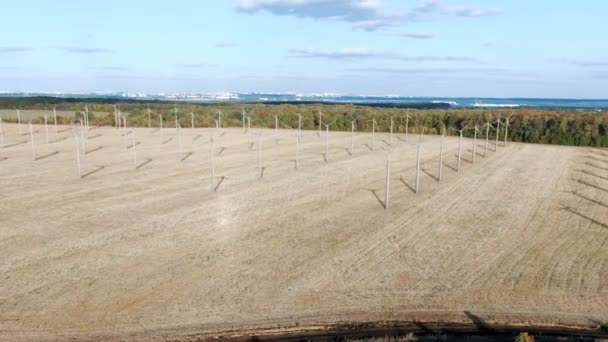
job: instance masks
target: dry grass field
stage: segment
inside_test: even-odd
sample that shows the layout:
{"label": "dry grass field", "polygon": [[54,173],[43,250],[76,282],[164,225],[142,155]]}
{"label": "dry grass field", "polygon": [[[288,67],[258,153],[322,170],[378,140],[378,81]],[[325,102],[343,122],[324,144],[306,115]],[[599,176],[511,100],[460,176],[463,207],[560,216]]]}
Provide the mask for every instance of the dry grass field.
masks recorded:
{"label": "dry grass field", "polygon": [[44,144],[44,127],[36,127],[36,160],[32,160],[29,134],[19,135],[15,124],[4,124],[4,147],[0,151],[0,340],[185,340],[208,337],[320,330],[345,324],[403,321],[419,324],[506,325],[595,328],[608,320],[608,151],[599,149],[500,143],[495,152],[493,142],[484,158],[485,140],[478,140],[476,162],[471,164],[472,140],[464,139],[462,169],[455,172],[458,138],[446,137],[443,180],[437,182],[439,136],[424,136],[420,193],[414,193],[417,136],[395,135],[392,156],[389,211],[383,209],[388,134],[376,134],[375,151],[370,151],[370,133],[356,133],[353,155],[349,155],[350,134],[330,132],[328,161],[324,161],[325,136],[309,131],[303,132],[299,170],[294,169],[295,131],[282,130],[275,145],[273,130],[261,130],[263,177],[258,176],[257,136],[252,136],[253,149],[249,150],[247,134],[240,129],[224,129],[217,139],[217,192],[210,191],[210,129],[182,129],[183,161],[179,160],[176,130],[136,129],[137,170],[133,164],[130,139],[111,127],[91,128],[82,161],[83,179],[77,177],[74,138],[69,127],[61,126],[57,137],[51,128],[51,143]]}

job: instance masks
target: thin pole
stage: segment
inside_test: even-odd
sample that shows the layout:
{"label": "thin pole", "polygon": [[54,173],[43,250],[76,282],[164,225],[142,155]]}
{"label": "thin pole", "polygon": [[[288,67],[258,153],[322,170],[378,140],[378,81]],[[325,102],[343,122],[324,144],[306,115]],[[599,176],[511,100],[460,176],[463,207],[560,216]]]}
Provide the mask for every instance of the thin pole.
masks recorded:
{"label": "thin pole", "polygon": [[150,108],[147,109],[148,115],[148,125],[150,129],[151,127],[151,112]]}
{"label": "thin pole", "polygon": [[245,129],[245,111],[243,107],[242,109],[242,127],[244,131]]}
{"label": "thin pole", "polygon": [[351,156],[352,156],[354,148],[354,122],[355,121],[351,122],[351,148],[350,146],[351,152]]}
{"label": "thin pole", "polygon": [[322,114],[319,110],[319,125],[317,126],[319,126],[318,130],[319,128],[319,134],[318,132],[319,137],[321,136],[321,132],[322,120]]}
{"label": "thin pole", "polygon": [[49,143],[48,132],[48,115],[46,114],[44,114],[45,133],[45,141],[47,145]]}
{"label": "thin pole", "polygon": [[406,120],[405,137],[406,142],[407,140],[408,135],[409,121],[409,108],[408,110],[408,114],[406,116]]}
{"label": "thin pole", "polygon": [[500,119],[497,119],[496,136],[495,147],[495,151],[497,151],[498,143],[499,134],[501,122],[500,123]]}
{"label": "thin pole", "polygon": [[298,131],[297,133],[298,141],[301,137],[301,114],[298,114]]}
{"label": "thin pole", "polygon": [[486,125],[486,140],[485,144],[484,159],[487,155],[488,150],[489,134],[490,124],[489,121]]}
{"label": "thin pole", "polygon": [[262,164],[262,150],[261,139],[262,135],[260,132],[258,139],[258,170],[259,178],[262,178],[262,171],[263,173]]}
{"label": "thin pole", "polygon": [[123,131],[126,137],[127,131],[127,120],[125,116],[123,116]]}
{"label": "thin pole", "polygon": [[117,119],[118,121],[118,127],[119,131],[121,130],[122,122],[122,115],[119,109],[118,111]]}
{"label": "thin pole", "polygon": [[181,125],[178,124],[177,128],[178,138],[178,147],[179,157],[180,161],[183,161],[183,149],[181,135]]}
{"label": "thin pole", "polygon": [[218,112],[218,126],[220,133],[222,128],[221,121],[221,112]]}
{"label": "thin pole", "polygon": [[391,115],[390,120],[390,137],[389,141],[391,149],[393,146],[393,118]]}
{"label": "thin pole", "polygon": [[87,137],[88,138],[89,120],[88,110],[88,106],[85,106],[85,125],[86,131],[85,129],[85,134]]}
{"label": "thin pole", "polygon": [[83,152],[86,151],[86,141],[84,138],[84,124],[82,119],[79,119],[80,123],[80,132],[81,138],[80,136],[82,147],[83,145]]}
{"label": "thin pole", "polygon": [[504,143],[505,148],[507,144],[508,131],[509,123],[509,118],[506,118],[505,126]]}
{"label": "thin pole", "polygon": [[477,125],[475,125],[474,132],[474,137],[472,153],[472,163],[475,163],[476,157],[476,150],[477,142],[476,144],[477,138],[477,134],[478,128],[477,130]]}
{"label": "thin pole", "polygon": [[295,165],[295,169],[297,170],[299,166],[299,154],[300,138],[298,133],[296,136],[296,148]]}
{"label": "thin pole", "polygon": [[248,129],[247,127],[248,141],[248,149],[251,150],[251,130],[250,119],[251,118],[247,117]]}
{"label": "thin pole", "polygon": [[372,151],[376,150],[375,149],[375,119],[373,119],[372,122],[373,122],[372,135],[372,144],[371,142]]}
{"label": "thin pole", "polygon": [[420,164],[421,144],[418,144],[417,151],[416,171],[416,176],[415,193],[418,194],[419,190],[420,168]]}
{"label": "thin pole", "polygon": [[211,190],[212,192],[216,192],[215,181],[215,145],[213,137],[211,139],[211,147],[210,151],[211,163]]}
{"label": "thin pole", "polygon": [[387,155],[386,175],[385,188],[385,199],[384,204],[385,210],[389,210],[389,206],[390,180],[390,170],[391,158],[391,154],[390,149]]}
{"label": "thin pole", "polygon": [[328,162],[329,160],[328,148],[329,134],[328,129],[329,125],[326,125],[326,146],[325,157],[325,161]]}
{"label": "thin pole", "polygon": [[161,139],[163,136],[163,128],[162,115],[159,115],[159,128]]}
{"label": "thin pole", "polygon": [[275,144],[278,144],[278,118],[275,114]]}
{"label": "thin pole", "polygon": [[137,169],[137,157],[136,150],[135,133],[135,129],[133,128],[131,129],[132,143],[132,151],[133,159],[134,169]]}
{"label": "thin pole", "polygon": [[54,122],[55,138],[57,138],[58,130],[57,126],[57,122],[56,107],[54,107],[53,110]]}
{"label": "thin pole", "polygon": [[175,122],[175,127],[177,131],[178,123],[178,117],[177,110],[176,106],[174,106],[174,110]]}
{"label": "thin pole", "polygon": [[457,172],[461,171],[460,170],[461,162],[461,156],[462,148],[461,150],[462,134],[462,129],[460,132],[458,144],[458,157],[457,168]]}
{"label": "thin pole", "polygon": [[74,134],[76,149],[76,157],[78,174],[79,178],[82,178],[81,167],[80,155],[80,151],[79,147],[80,143],[78,137],[78,136],[75,131]]}
{"label": "thin pole", "polygon": [[33,134],[33,130],[31,122],[29,122],[29,128],[31,140],[32,156],[33,160],[36,160],[36,154],[35,143]]}
{"label": "thin pole", "polygon": [[444,141],[444,136],[445,132],[443,132],[441,136],[440,143],[440,153],[439,162],[438,177],[438,181],[441,182],[442,180],[443,159]]}
{"label": "thin pole", "polygon": [[18,126],[20,136],[22,133],[21,120],[20,111],[21,110],[17,109]]}

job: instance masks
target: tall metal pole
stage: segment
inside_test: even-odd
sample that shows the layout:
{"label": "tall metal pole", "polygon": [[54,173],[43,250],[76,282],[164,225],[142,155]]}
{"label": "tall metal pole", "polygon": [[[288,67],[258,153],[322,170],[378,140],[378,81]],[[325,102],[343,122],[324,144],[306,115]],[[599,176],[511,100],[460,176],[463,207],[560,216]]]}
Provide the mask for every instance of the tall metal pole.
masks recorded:
{"label": "tall metal pole", "polygon": [[31,122],[29,122],[29,127],[31,142],[32,153],[32,157],[35,162],[36,159],[36,154],[35,143],[33,134],[33,130]]}
{"label": "tall metal pole", "polygon": [[416,171],[416,177],[415,188],[415,192],[417,195],[419,191],[420,169],[420,164],[421,144],[418,144],[417,147],[417,152]]}
{"label": "tall metal pole", "polygon": [[506,118],[505,126],[504,143],[505,148],[507,144],[508,131],[509,123],[509,118]]}
{"label": "tall metal pole", "polygon": [[159,130],[161,138],[163,138],[163,124],[162,115],[159,115]]}
{"label": "tall metal pole", "polygon": [[179,157],[180,161],[183,161],[183,149],[181,135],[181,125],[178,124],[177,131],[178,135],[178,139]]}
{"label": "tall metal pole", "polygon": [[439,159],[438,176],[438,181],[441,182],[442,180],[443,159],[444,141],[444,136],[445,132],[443,132],[440,139],[440,155]]}
{"label": "tall metal pole", "polygon": [[18,124],[19,134],[22,135],[21,118],[20,114],[20,110],[18,109],[17,108],[17,112]]}
{"label": "tall metal pole", "polygon": [[248,149],[251,150],[251,130],[250,119],[251,118],[247,117],[247,122],[248,126],[247,130],[248,138]]}
{"label": "tall metal pole", "polygon": [[462,148],[461,149],[462,142],[462,130],[460,130],[458,145],[458,157],[457,168],[457,172],[461,171],[460,170],[461,162],[461,156]]}
{"label": "tall metal pole", "polygon": [[135,133],[135,129],[133,128],[131,129],[132,143],[132,149],[133,161],[134,169],[137,169],[137,159],[136,148]]}
{"label": "tall metal pole", "polygon": [[474,130],[474,137],[472,153],[472,163],[475,163],[476,157],[477,136],[477,132],[478,130],[477,125],[475,125]]}
{"label": "tall metal pole", "polygon": [[82,178],[81,166],[80,155],[80,151],[79,147],[80,143],[78,139],[78,136],[75,131],[74,134],[76,149],[76,157],[78,174],[79,178]]}
{"label": "tall metal pole", "polygon": [[495,147],[495,151],[497,151],[498,143],[499,134],[501,122],[500,123],[500,119],[501,118],[497,119],[496,136]]}
{"label": "tall metal pole", "polygon": [[259,178],[262,178],[263,174],[262,163],[262,147],[261,138],[262,136],[261,131],[258,138],[258,170]]}
{"label": "tall metal pole", "polygon": [[45,141],[47,145],[49,143],[48,128],[48,118],[47,114],[44,114],[45,133]]}
{"label": "tall metal pole", "polygon": [[375,119],[376,118],[372,119],[373,124],[372,131],[372,139],[371,146],[373,152],[375,149]]}
{"label": "tall metal pole", "polygon": [[319,136],[320,137],[321,137],[321,133],[322,119],[322,114],[319,110],[319,126],[318,124],[319,128],[318,127],[319,131],[318,134]]}
{"label": "tall metal pole", "polygon": [[57,122],[56,107],[53,108],[54,123],[55,139],[57,139],[58,130],[57,126]]}
{"label": "tall metal pole", "polygon": [[409,121],[409,108],[408,110],[408,114],[406,116],[406,120],[405,137],[406,142],[407,140],[408,135]]}
{"label": "tall metal pole", "polygon": [[210,151],[211,165],[211,190],[212,192],[216,192],[215,179],[215,146],[214,139],[215,138],[211,137],[211,147]]}
{"label": "tall metal pole", "polygon": [[487,155],[488,149],[489,136],[490,124],[489,121],[486,125],[486,140],[485,144],[484,159]]}
{"label": "tall metal pole", "polygon": [[300,138],[298,133],[296,136],[296,147],[295,164],[295,169],[297,170],[299,166],[299,156]]}
{"label": "tall metal pole", "polygon": [[327,162],[329,161],[328,146],[329,134],[328,129],[329,125],[326,124],[326,146],[325,157],[325,161]]}
{"label": "tall metal pole", "polygon": [[391,154],[390,149],[387,155],[386,178],[385,183],[385,197],[384,204],[385,210],[389,210],[390,186],[390,172]]}
{"label": "tall metal pole", "polygon": [[390,133],[389,144],[392,150],[393,144],[393,118],[391,115],[390,120]]}
{"label": "tall metal pole", "polygon": [[354,147],[354,122],[355,121],[351,122],[351,144],[350,151],[352,157],[353,153]]}

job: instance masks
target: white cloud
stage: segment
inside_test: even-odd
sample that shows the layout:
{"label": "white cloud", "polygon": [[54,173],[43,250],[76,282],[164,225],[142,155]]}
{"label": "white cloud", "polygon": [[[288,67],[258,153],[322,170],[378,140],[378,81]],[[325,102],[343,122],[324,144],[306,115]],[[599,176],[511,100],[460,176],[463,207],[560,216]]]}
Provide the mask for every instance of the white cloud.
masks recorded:
{"label": "white cloud", "polygon": [[433,33],[423,32],[411,32],[407,33],[402,33],[398,35],[405,38],[420,39],[430,39],[434,38],[435,35]]}
{"label": "white cloud", "polygon": [[399,26],[411,22],[431,19],[435,15],[454,15],[464,17],[475,17],[501,14],[502,10],[494,9],[487,9],[476,7],[446,7],[438,0],[421,1],[417,5],[407,8],[403,7],[393,8],[388,8],[379,0],[237,0],[234,7],[237,11],[251,14],[259,12],[268,12],[275,15],[322,20],[342,21],[350,23],[353,28],[372,31],[391,26]]}
{"label": "white cloud", "polygon": [[306,48],[308,49],[289,49],[289,57],[296,58],[311,58],[334,59],[344,60],[359,59],[380,59],[395,60],[409,62],[477,62],[474,58],[466,56],[407,56],[388,51],[380,51],[362,48],[349,48],[334,50],[323,50]]}

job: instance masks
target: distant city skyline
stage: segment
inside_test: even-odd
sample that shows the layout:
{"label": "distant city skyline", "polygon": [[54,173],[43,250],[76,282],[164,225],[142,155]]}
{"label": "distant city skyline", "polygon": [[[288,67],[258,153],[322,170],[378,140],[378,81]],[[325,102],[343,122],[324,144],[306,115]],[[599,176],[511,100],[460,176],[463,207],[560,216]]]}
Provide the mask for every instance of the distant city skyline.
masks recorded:
{"label": "distant city skyline", "polygon": [[360,0],[258,0],[212,1],[177,0],[172,2],[130,1],[26,1],[3,4],[5,16],[0,24],[4,39],[0,43],[0,91],[16,91],[84,93],[93,92],[168,93],[221,92],[248,93],[335,93],[339,94],[468,97],[608,98],[608,48],[605,43],[604,17],[608,10],[608,3],[596,0],[579,3],[562,0],[548,2],[459,0],[400,1]]}

